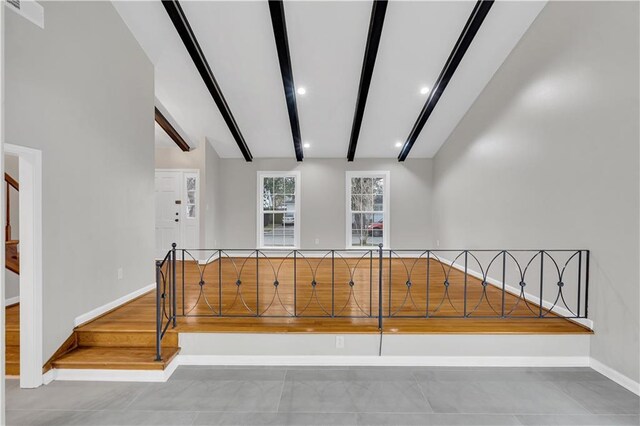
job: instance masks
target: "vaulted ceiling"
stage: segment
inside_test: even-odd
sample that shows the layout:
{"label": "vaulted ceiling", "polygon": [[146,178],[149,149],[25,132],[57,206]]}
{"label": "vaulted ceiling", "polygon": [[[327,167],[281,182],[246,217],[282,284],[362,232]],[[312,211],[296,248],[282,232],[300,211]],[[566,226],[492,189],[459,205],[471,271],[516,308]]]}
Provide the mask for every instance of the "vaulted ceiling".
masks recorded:
{"label": "vaulted ceiling", "polygon": [[[155,87],[157,100],[170,120],[181,129],[183,138],[193,147],[208,140],[222,158],[244,158],[237,135],[231,131],[229,121],[189,52],[184,37],[199,45],[199,54],[206,63],[240,135],[253,158],[297,158],[293,142],[300,143],[305,158],[346,158],[355,120],[360,124],[354,158],[395,158],[402,151],[426,103],[436,97],[432,90],[466,35],[469,42],[446,85],[436,86],[439,98],[409,152],[407,158],[430,158],[434,156],[544,6],[545,2],[485,2],[486,17],[474,17],[480,4],[474,1],[432,1],[418,2],[390,1],[372,20],[372,1],[277,2],[270,5],[267,1],[194,1],[150,2],[114,2],[116,8],[155,66]],[[181,37],[178,26],[170,17],[170,7],[177,7],[190,35]],[[292,128],[292,117],[297,118],[301,140],[296,142]],[[355,113],[357,103],[364,107],[359,121]],[[362,82],[368,76],[370,83],[364,91]],[[166,143],[166,137],[158,136],[160,143]],[[367,76],[367,57],[371,61]],[[289,98],[284,94],[289,83]]]}

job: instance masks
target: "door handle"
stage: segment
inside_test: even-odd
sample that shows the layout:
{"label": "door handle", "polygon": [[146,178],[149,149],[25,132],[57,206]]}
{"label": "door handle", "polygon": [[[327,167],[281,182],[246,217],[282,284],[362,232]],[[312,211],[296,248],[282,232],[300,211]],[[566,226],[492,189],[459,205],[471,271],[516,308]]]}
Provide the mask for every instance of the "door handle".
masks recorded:
{"label": "door handle", "polygon": [[178,222],[179,222],[179,219],[176,219],[173,221]]}

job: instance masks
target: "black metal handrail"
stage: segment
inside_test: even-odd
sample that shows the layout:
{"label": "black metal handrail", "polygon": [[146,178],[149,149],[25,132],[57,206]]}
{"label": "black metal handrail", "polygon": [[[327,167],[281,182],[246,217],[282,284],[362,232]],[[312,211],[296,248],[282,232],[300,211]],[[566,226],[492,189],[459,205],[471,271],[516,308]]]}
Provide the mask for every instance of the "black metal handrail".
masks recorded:
{"label": "black metal handrail", "polygon": [[170,324],[175,327],[177,317],[224,317],[375,318],[382,331],[384,318],[553,318],[586,319],[588,314],[589,269],[589,250],[577,249],[504,250],[500,249],[455,250],[451,249],[395,250],[380,247],[349,250],[227,249],[177,249],[174,244],[163,260],[157,263],[157,358],[161,359],[160,342]]}
{"label": "black metal handrail", "polygon": [[177,324],[176,320],[177,306],[176,281],[176,244],[172,243],[172,248],[165,256],[162,260],[156,261],[156,361],[162,361],[161,342],[170,325],[175,328]]}

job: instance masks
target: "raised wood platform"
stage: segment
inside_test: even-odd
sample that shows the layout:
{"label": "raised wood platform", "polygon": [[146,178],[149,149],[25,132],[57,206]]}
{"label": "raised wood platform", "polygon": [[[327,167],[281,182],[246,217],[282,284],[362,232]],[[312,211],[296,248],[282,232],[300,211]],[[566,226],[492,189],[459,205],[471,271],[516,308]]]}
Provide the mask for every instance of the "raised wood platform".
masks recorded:
{"label": "raised wood platform", "polygon": [[[155,329],[155,290],[77,328],[75,332],[78,348],[54,360],[51,365],[56,368],[147,369],[162,369],[178,352],[178,333],[204,332],[235,333],[377,333],[378,293],[369,269],[369,261],[360,269],[354,265],[355,259],[345,259],[343,269],[334,269],[335,285],[331,288],[331,267],[319,259],[308,259],[315,274],[298,269],[294,278],[293,264],[285,259],[276,271],[267,259],[252,260],[225,259],[204,266],[191,262],[184,262],[184,298],[180,287],[177,300],[179,315],[183,312],[195,316],[179,317],[177,328],[169,329],[163,341],[165,359],[161,362],[154,361]],[[402,259],[394,259],[391,265],[391,298],[387,290],[383,291],[383,312],[401,316],[424,315],[428,305],[430,315],[437,314],[440,318],[384,318],[384,333],[429,334],[584,334],[592,331],[574,322],[549,314],[546,319],[528,318],[539,306],[518,302],[517,297],[507,294],[504,299],[505,311],[511,313],[511,318],[481,318],[502,310],[502,291],[492,286],[486,286],[486,300],[482,298],[483,286],[479,280],[468,276],[467,297],[476,309],[470,318],[456,318],[463,309],[464,275],[457,270],[449,274],[449,299],[442,302],[444,291],[444,272],[440,264],[431,259],[429,303],[427,303],[426,273],[415,273],[409,287]],[[411,259],[414,270],[426,270],[426,265]],[[220,307],[225,315],[246,315],[246,317],[217,317]],[[326,311],[331,309],[332,293],[335,318],[328,317]],[[346,315],[363,315],[371,313],[370,318],[345,318]],[[283,317],[295,309],[299,317]],[[255,317],[256,306],[264,317]],[[238,271],[241,267],[243,272],[238,286]],[[178,275],[182,276],[182,264],[178,263]],[[278,286],[273,286],[277,276]],[[217,285],[220,276],[222,285]],[[315,290],[311,283],[316,282]]]}

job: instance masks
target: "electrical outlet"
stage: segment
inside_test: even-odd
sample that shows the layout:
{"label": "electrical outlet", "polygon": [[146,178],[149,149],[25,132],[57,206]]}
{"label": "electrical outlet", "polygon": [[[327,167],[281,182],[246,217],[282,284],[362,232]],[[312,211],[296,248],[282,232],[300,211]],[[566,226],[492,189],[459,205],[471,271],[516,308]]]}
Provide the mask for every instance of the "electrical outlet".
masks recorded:
{"label": "electrical outlet", "polygon": [[440,245],[440,241],[438,240],[436,240],[436,246],[439,247]]}
{"label": "electrical outlet", "polygon": [[124,279],[123,278],[123,268],[121,267],[119,268],[118,268],[117,272],[117,276],[118,280]]}
{"label": "electrical outlet", "polygon": [[344,348],[345,344],[344,336],[336,336],[336,348]]}
{"label": "electrical outlet", "polygon": [[315,245],[319,245],[320,241],[319,238],[315,238]]}

